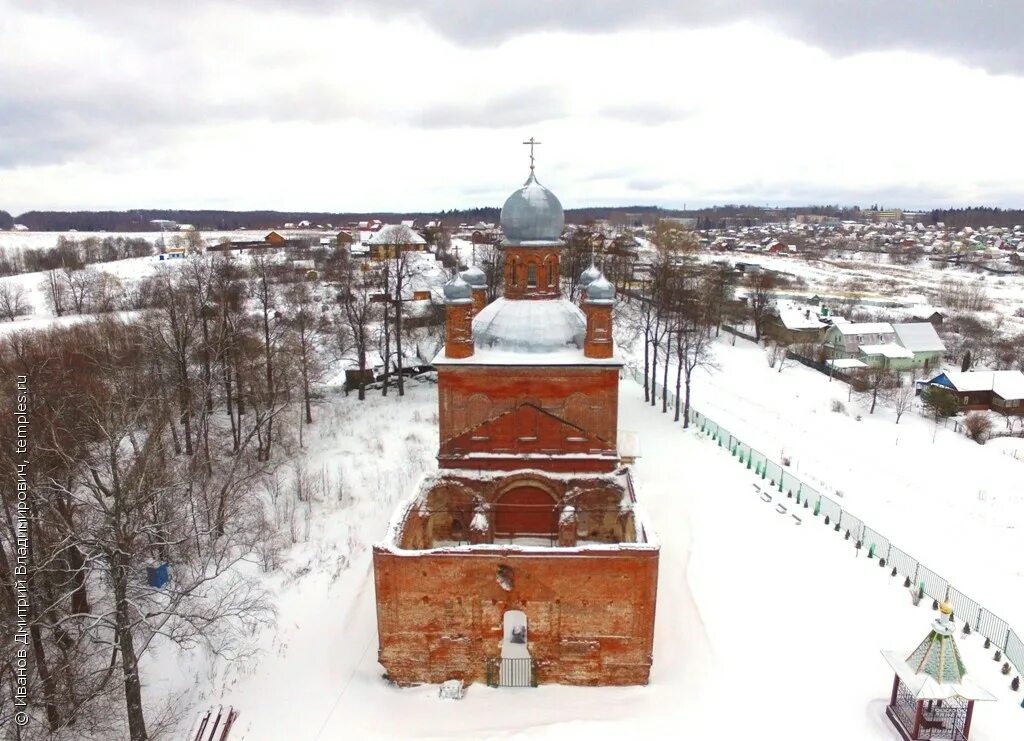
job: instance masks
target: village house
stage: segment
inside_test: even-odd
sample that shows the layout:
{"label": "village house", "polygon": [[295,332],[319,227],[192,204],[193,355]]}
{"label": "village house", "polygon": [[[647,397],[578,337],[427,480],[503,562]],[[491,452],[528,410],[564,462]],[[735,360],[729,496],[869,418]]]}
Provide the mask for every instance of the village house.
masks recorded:
{"label": "village house", "polygon": [[937,367],[941,363],[946,350],[945,345],[937,333],[933,324],[929,322],[916,322],[914,323],[894,323],[893,327],[899,344],[912,353],[910,368],[922,368],[926,370]]}
{"label": "village house", "polygon": [[1013,370],[1001,370],[999,371],[946,371],[929,380],[926,385],[948,390],[955,394],[963,410],[991,410],[1006,415],[1024,415],[1024,372]]}
{"label": "village house", "polygon": [[829,356],[834,359],[859,359],[869,368],[885,368],[900,371],[934,367],[940,363],[945,351],[945,347],[931,323],[925,322],[896,324],[882,323],[851,323],[836,321],[825,333],[824,346]]}
{"label": "village house", "polygon": [[861,347],[865,345],[875,347],[896,343],[896,335],[891,325],[887,323],[860,323],[836,322],[826,331],[824,344],[831,357],[858,357]]}
{"label": "village house", "polygon": [[600,273],[584,284],[582,308],[561,296],[559,276],[563,211],[557,197],[537,182],[532,169],[527,182],[507,199],[501,213],[504,296],[487,305],[483,271],[471,268],[444,285],[446,316],[445,346],[434,360],[438,378],[439,467],[395,513],[387,537],[373,551],[380,661],[391,680],[401,685],[453,680],[514,687],[553,683],[592,685],[646,684],[651,666],[659,548],[636,509],[631,473],[619,452],[618,387],[622,362],[612,341],[612,309],[616,290]]}
{"label": "village house", "polygon": [[369,256],[374,259],[387,259],[394,258],[399,252],[418,251],[427,251],[427,241],[410,227],[404,224],[383,226],[377,231],[371,233],[363,241],[364,245],[369,248]]}
{"label": "village house", "polygon": [[831,321],[826,321],[819,312],[807,307],[787,306],[779,306],[771,313],[767,315],[764,330],[766,334],[777,342],[786,345],[819,344],[824,340],[826,332],[831,325]]}

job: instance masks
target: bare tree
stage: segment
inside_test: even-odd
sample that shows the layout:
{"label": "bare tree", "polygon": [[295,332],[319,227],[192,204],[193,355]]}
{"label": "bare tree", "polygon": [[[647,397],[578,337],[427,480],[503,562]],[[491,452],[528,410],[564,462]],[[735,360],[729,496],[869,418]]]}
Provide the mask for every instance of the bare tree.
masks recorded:
{"label": "bare tree", "polygon": [[342,310],[343,322],[348,331],[342,336],[340,346],[335,336],[335,350],[345,357],[351,348],[359,374],[358,397],[360,401],[365,400],[365,377],[372,338],[371,332],[373,324],[378,320],[379,304],[373,301],[374,290],[373,285],[375,281],[371,279],[350,260],[339,291],[339,300]]}
{"label": "bare tree", "polygon": [[756,340],[760,341],[762,335],[764,322],[773,294],[776,282],[772,274],[765,271],[760,271],[752,276],[748,283],[748,312],[754,326]]}
{"label": "bare tree", "polygon": [[915,387],[912,382],[904,383],[902,378],[897,377],[897,384],[891,391],[890,396],[896,416],[895,419],[897,425],[902,416],[912,408],[916,395]]}
{"label": "bare tree", "polygon": [[311,397],[311,384],[320,379],[322,371],[322,364],[317,350],[320,338],[325,329],[308,283],[301,282],[292,285],[287,294],[287,311],[285,319],[289,332],[289,338],[301,375],[301,385],[305,419],[305,424],[312,424]]}
{"label": "bare tree", "polygon": [[273,265],[265,254],[255,254],[252,261],[253,280],[250,287],[258,312],[257,324],[262,341],[264,376],[260,383],[252,385],[254,400],[259,400],[260,406],[257,415],[261,429],[258,433],[259,460],[270,461],[274,435],[273,423],[281,402],[280,394],[284,389],[283,379],[275,374],[275,367],[281,354],[284,325],[279,319],[279,313],[277,308],[278,292],[271,275]]}
{"label": "bare tree", "polygon": [[476,263],[485,274],[487,282],[487,299],[488,303],[492,302],[501,295],[503,284],[505,254],[503,249],[492,243],[475,246]]}
{"label": "bare tree", "polygon": [[67,300],[64,282],[61,274],[57,269],[53,269],[46,272],[43,282],[43,290],[49,307],[56,317],[62,316],[67,309]]}
{"label": "bare tree", "polygon": [[[393,290],[393,294],[387,293],[389,304],[393,295],[395,329],[394,336],[396,347],[395,357],[398,380],[397,384],[399,396],[404,396],[405,389],[403,335],[404,302],[408,299],[405,295],[409,292],[414,270],[411,253],[407,250],[402,248],[402,244],[412,243],[414,235],[410,228],[404,225],[398,228],[399,234],[397,238],[401,243],[395,247],[394,258],[385,269],[393,275],[389,282]],[[384,389],[385,393],[388,383],[385,377]],[[387,372],[387,363],[385,363],[385,375]]]}
{"label": "bare tree", "polygon": [[16,317],[29,313],[31,307],[28,301],[28,291],[22,283],[9,280],[0,282],[0,316],[5,316],[9,321],[14,321]]}
{"label": "bare tree", "polygon": [[[708,294],[719,290],[715,284],[695,277],[685,278],[677,284],[676,294],[677,320],[675,324],[675,348],[677,368],[676,383],[675,421],[679,420],[682,413],[684,429],[689,426],[693,373],[699,368],[709,369],[714,367],[712,328],[717,324],[716,317],[711,311],[712,301],[708,301]],[[682,410],[680,406],[680,384],[682,376],[684,392]]]}
{"label": "bare tree", "polygon": [[869,414],[873,414],[879,400],[886,400],[897,386],[894,374],[886,368],[866,368],[861,370],[852,378],[851,387],[860,397],[870,401]]}
{"label": "bare tree", "polygon": [[92,276],[90,270],[83,268],[65,268],[61,275],[69,302],[71,310],[75,313],[80,314],[87,313],[89,309],[90,283]]}

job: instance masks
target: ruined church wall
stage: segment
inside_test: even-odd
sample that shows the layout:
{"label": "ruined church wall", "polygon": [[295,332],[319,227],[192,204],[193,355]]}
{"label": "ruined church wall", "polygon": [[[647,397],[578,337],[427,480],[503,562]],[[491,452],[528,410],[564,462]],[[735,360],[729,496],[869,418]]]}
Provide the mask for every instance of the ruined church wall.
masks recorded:
{"label": "ruined church wall", "polygon": [[[528,618],[528,649],[537,663],[537,678],[540,683],[646,685],[651,665],[658,563],[657,547],[632,547],[619,550],[584,552],[477,552],[404,554],[380,547],[374,549],[374,568],[378,615],[379,659],[391,679],[401,684],[433,683],[456,677],[467,682],[485,682],[485,659],[499,657],[504,613],[508,610],[522,610]],[[512,569],[511,589],[506,590],[497,579],[499,567]]]}

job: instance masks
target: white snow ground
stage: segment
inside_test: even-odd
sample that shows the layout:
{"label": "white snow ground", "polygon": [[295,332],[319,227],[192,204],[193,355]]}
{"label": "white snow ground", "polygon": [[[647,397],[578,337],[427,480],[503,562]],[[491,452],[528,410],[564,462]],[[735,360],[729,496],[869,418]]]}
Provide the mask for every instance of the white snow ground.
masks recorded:
{"label": "white snow ground", "polygon": [[[1015,439],[995,439],[982,446],[922,416],[917,408],[907,412],[896,425],[894,410],[880,403],[874,414],[867,414],[870,404],[849,398],[849,385],[789,360],[781,373],[768,366],[764,348],[739,338],[733,347],[723,331],[722,341],[715,344],[716,371],[697,371],[692,400],[697,409],[778,463],[784,455],[791,458],[791,472],[835,501],[1021,632],[1024,627],[1024,461],[1011,457]],[[833,399],[846,406],[843,414],[830,411]],[[674,388],[674,372],[670,372],[670,390]]]}
{"label": "white snow ground", "polygon": [[[640,387],[624,380],[621,395],[621,426],[640,432],[644,455],[635,466],[639,492],[662,541],[654,667],[648,687],[495,689],[473,684],[462,701],[440,700],[436,685],[401,690],[384,682],[376,658],[375,608],[369,544],[383,535],[392,506],[434,462],[436,388],[417,385],[403,401],[372,396],[363,406],[354,399],[331,398],[321,410],[319,439],[310,444],[310,470],[342,475],[352,499],[346,504],[320,503],[313,510],[309,538],[289,550],[281,570],[268,578],[277,593],[280,620],[261,637],[265,652],[258,660],[211,674],[196,670],[195,660],[175,670],[170,655],[158,660],[162,681],[147,673],[147,698],[188,685],[192,707],[181,719],[186,728],[201,708],[223,701],[241,710],[232,740],[392,738],[472,739],[569,738],[776,738],[843,741],[897,738],[883,712],[893,677],[878,650],[891,647],[909,653],[926,634],[933,616],[929,603],[914,608],[900,578],[894,579],[818,520],[808,517],[801,526],[758,496],[751,473],[696,431],[684,432],[666,416],[644,407]],[[959,640],[970,669],[1002,701],[977,707],[972,740],[997,741],[1019,737],[1024,729],[1024,709],[978,637]]]}

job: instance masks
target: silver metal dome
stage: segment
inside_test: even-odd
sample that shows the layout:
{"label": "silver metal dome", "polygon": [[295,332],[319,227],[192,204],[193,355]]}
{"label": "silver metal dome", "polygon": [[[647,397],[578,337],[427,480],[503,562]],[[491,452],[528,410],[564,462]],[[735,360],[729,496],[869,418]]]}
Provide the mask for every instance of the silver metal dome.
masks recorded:
{"label": "silver metal dome", "polygon": [[613,302],[615,295],[615,287],[601,274],[587,286],[586,293],[588,301],[593,302]]}
{"label": "silver metal dome", "polygon": [[589,267],[581,273],[579,281],[580,285],[585,288],[602,275],[600,270],[592,262]]}
{"label": "silver metal dome", "polygon": [[580,309],[566,299],[546,300],[511,300],[499,298],[477,313],[472,323],[474,342],[478,349],[522,353],[548,353],[570,349],[583,349],[586,330],[586,319]]}
{"label": "silver metal dome", "polygon": [[461,276],[472,288],[481,288],[486,287],[486,275],[480,268],[474,265],[461,272]]}
{"label": "silver metal dome", "polygon": [[522,188],[511,194],[503,205],[500,218],[502,229],[507,240],[513,243],[539,241],[555,241],[559,239],[564,225],[564,212],[557,197],[537,181],[532,169],[530,175]]}
{"label": "silver metal dome", "polygon": [[446,303],[462,303],[472,301],[472,290],[469,284],[463,279],[461,275],[457,275],[443,286],[443,290]]}

